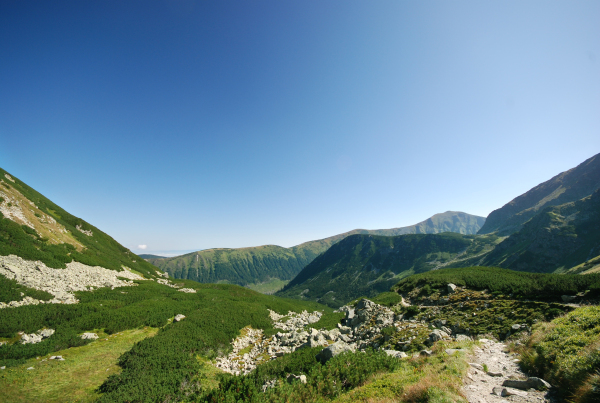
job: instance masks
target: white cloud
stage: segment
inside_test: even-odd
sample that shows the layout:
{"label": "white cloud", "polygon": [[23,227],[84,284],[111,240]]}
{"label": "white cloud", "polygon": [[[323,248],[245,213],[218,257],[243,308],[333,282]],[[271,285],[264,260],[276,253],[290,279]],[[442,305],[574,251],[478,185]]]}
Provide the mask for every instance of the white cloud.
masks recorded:
{"label": "white cloud", "polygon": [[147,245],[138,245],[138,248],[142,250],[143,250],[147,249]]}

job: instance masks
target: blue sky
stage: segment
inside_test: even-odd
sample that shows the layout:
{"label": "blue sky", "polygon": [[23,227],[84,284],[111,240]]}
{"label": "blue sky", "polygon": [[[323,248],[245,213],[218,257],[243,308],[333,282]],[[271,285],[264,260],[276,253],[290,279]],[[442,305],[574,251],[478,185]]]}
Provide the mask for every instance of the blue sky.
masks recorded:
{"label": "blue sky", "polygon": [[167,253],[216,247],[237,247],[270,244],[289,246],[358,228],[389,228],[413,224],[441,211],[456,210],[484,216],[534,186],[600,152],[600,1],[195,1],[190,0],[34,2],[9,0],[0,3],[0,165],[75,215],[102,229],[132,251]]}

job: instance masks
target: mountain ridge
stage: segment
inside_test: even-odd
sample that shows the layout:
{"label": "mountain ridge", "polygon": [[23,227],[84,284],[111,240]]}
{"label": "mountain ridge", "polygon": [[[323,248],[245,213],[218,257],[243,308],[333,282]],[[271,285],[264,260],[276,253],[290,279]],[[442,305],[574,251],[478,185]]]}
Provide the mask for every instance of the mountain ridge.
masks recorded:
{"label": "mountain ridge", "polygon": [[475,234],[483,224],[486,218],[455,211],[447,211],[410,226],[375,230],[357,229],[325,238],[306,242],[287,248],[276,245],[263,245],[254,247],[234,248],[215,248],[164,259],[147,259],[172,277],[189,279],[205,283],[210,282],[227,282],[244,285],[267,281],[271,279],[290,280],[319,255],[336,243],[349,236],[357,234],[366,234],[388,236],[408,234],[452,232],[467,234]]}

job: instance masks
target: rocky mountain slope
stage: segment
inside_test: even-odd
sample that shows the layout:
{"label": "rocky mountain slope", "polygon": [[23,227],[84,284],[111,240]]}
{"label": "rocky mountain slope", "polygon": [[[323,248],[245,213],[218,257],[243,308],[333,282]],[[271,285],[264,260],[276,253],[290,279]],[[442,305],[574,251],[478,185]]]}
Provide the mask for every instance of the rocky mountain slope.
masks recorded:
{"label": "rocky mountain slope", "polygon": [[12,175],[0,168],[0,256],[16,255],[26,260],[43,262],[47,266],[53,268],[65,268],[67,263],[74,261],[90,266],[99,266],[109,270],[124,271],[123,267],[133,270],[149,278],[158,276],[156,268],[128,250],[102,231],[83,220],[72,215]]}
{"label": "rocky mountain slope", "polygon": [[412,226],[388,229],[372,230],[357,229],[320,240],[311,241],[289,248],[272,245],[245,248],[229,249],[210,249],[165,259],[147,259],[153,264],[173,277],[189,279],[205,283],[227,282],[243,285],[264,282],[275,278],[283,280],[290,280],[318,256],[334,244],[349,236],[357,234],[367,234],[389,236],[394,236],[404,234],[433,234],[445,232],[453,232],[467,235],[476,233],[484,223],[484,218],[460,212],[448,212],[437,214],[426,220]]}
{"label": "rocky mountain slope", "polygon": [[499,209],[493,211],[487,218],[484,224],[478,233],[485,234],[495,232],[501,235],[508,235],[517,231],[530,219],[546,207],[559,205],[579,200],[590,195],[600,188],[600,153],[583,162],[576,167],[561,173],[514,199]]}

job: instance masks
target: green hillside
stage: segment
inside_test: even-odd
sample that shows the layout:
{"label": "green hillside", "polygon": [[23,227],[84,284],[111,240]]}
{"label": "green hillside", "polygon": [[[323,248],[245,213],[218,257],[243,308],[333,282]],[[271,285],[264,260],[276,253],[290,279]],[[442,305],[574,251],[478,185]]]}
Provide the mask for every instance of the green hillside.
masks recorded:
{"label": "green hillside", "polygon": [[17,178],[0,168],[0,255],[6,256],[13,254],[28,260],[40,260],[49,267],[64,268],[66,263],[73,261],[119,271],[125,266],[143,274],[148,278],[156,276],[156,268],[121,245],[108,235],[80,218],[73,216]]}
{"label": "green hillside", "polygon": [[449,211],[444,213],[437,214],[426,220],[412,226],[388,229],[372,230],[358,229],[319,240],[311,241],[289,248],[272,245],[232,249],[210,249],[171,258],[146,258],[150,262],[169,274],[171,277],[189,279],[205,283],[227,282],[242,285],[259,285],[265,283],[281,284],[280,280],[290,280],[318,256],[334,244],[351,235],[360,234],[391,236],[406,234],[418,234],[452,232],[469,235],[477,232],[485,222],[484,218],[460,212]]}
{"label": "green hillside", "polygon": [[485,234],[495,232],[501,235],[508,235],[517,231],[530,219],[547,207],[554,206],[577,201],[590,195],[600,188],[600,154],[596,154],[576,167],[564,172],[537,186],[517,197],[499,209],[493,211],[487,218],[484,224],[478,233]]}
{"label": "green hillside", "polygon": [[409,275],[443,267],[465,256],[472,256],[491,250],[498,237],[494,236],[480,236],[446,233],[442,234],[413,234],[390,237],[367,235],[352,235],[339,242],[313,261],[276,295],[317,301],[333,306],[340,306],[360,296],[371,297],[381,292],[386,291],[400,279]]}
{"label": "green hillside", "polygon": [[559,206],[546,208],[523,225],[521,229],[503,241],[490,253],[483,260],[484,265],[494,265],[521,271],[538,272],[562,272],[600,255],[600,189],[594,194],[576,202],[565,203]]}

